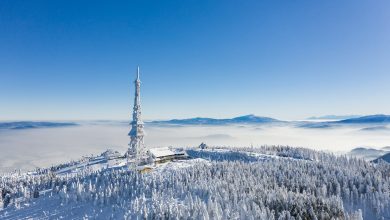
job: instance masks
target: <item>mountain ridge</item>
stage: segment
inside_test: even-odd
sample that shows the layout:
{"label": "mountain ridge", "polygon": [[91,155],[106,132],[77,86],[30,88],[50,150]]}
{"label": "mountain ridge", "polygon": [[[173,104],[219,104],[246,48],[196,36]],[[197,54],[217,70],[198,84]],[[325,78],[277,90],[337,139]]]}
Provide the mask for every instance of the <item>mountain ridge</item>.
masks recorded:
{"label": "mountain ridge", "polygon": [[44,128],[58,127],[71,126],[75,126],[79,125],[79,124],[72,122],[57,122],[37,121],[16,121],[14,122],[0,122],[0,129],[7,129],[20,130],[25,129]]}
{"label": "mountain ridge", "polygon": [[342,123],[355,124],[374,123],[390,123],[390,115],[380,114],[376,114],[374,115],[368,115],[356,118],[345,119],[343,120],[337,121],[337,123]]}
{"label": "mountain ridge", "polygon": [[325,115],[321,116],[313,116],[306,119],[310,120],[341,120],[355,118],[362,117],[362,115]]}
{"label": "mountain ridge", "polygon": [[176,119],[157,121],[152,121],[149,123],[162,124],[169,124],[190,125],[203,125],[207,124],[214,125],[233,124],[246,123],[254,123],[252,124],[261,123],[282,122],[284,121],[268,117],[257,116],[252,114],[248,114],[250,115],[245,115],[232,118],[219,119],[213,118],[203,117],[199,117],[183,119]]}

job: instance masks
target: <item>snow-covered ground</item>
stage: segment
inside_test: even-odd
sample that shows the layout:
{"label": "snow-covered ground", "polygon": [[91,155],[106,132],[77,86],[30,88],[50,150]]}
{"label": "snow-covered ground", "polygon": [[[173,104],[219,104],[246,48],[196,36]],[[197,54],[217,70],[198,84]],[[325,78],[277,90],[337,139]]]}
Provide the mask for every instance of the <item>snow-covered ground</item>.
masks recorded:
{"label": "snow-covered ground", "polygon": [[1,176],[0,186],[2,193],[0,205],[0,219],[141,219],[157,219],[164,218],[179,219],[270,219],[274,218],[287,219],[301,217],[324,219],[359,219],[363,216],[367,219],[390,218],[390,179],[388,175],[390,168],[388,164],[375,165],[363,160],[353,159],[307,149],[286,147],[280,147],[240,148],[209,148],[205,149],[189,148],[185,150],[190,158],[150,166],[151,170],[145,173],[134,172],[130,167],[126,166],[126,159],[121,157],[117,158],[97,156],[89,157],[56,166],[49,169],[41,169],[36,172],[16,173]]}

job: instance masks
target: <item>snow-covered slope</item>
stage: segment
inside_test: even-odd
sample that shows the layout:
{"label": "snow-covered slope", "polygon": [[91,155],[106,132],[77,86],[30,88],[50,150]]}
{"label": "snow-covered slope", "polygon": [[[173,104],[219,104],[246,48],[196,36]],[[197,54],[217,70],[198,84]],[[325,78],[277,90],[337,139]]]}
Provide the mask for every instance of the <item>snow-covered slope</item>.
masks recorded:
{"label": "snow-covered slope", "polygon": [[363,160],[344,157],[300,148],[282,147],[265,147],[258,148],[234,149],[235,148],[187,149],[191,159],[171,162],[154,166],[150,172],[144,173],[135,172],[125,167],[125,158],[116,158],[92,157],[26,174],[16,173],[2,176],[0,180],[1,202],[5,207],[0,212],[0,219],[60,219],[81,219],[85,218],[104,219],[216,219],[289,219],[293,217],[297,219],[356,219],[363,216],[367,219],[388,218],[390,205],[390,178],[385,176],[390,172],[390,166],[383,164],[374,165]]}
{"label": "snow-covered slope", "polygon": [[378,163],[379,161],[383,161],[389,163],[390,163],[390,152],[388,153],[387,153],[381,156],[374,160],[373,161],[374,163]]}

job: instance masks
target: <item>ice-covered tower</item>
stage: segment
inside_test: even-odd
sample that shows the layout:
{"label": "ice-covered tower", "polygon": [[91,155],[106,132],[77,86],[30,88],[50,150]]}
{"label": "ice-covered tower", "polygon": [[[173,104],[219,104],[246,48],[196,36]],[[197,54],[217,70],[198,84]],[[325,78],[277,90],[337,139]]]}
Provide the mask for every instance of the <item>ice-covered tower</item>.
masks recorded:
{"label": "ice-covered tower", "polygon": [[128,159],[134,159],[137,161],[145,157],[146,152],[144,142],[144,124],[141,118],[141,110],[140,89],[140,85],[141,83],[139,75],[139,67],[137,67],[137,76],[135,82],[134,80],[135,86],[135,95],[133,111],[133,116],[132,114],[133,119],[131,123],[130,122],[131,127],[131,131],[127,134],[130,136],[130,140],[129,147],[127,154]]}

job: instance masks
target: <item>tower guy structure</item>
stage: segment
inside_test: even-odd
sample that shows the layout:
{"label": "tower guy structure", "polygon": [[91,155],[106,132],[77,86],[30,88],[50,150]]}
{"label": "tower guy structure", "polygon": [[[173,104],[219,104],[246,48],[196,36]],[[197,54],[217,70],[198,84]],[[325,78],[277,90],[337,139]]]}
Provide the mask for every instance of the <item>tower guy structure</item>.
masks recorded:
{"label": "tower guy structure", "polygon": [[135,88],[135,94],[133,112],[132,116],[131,129],[127,136],[130,136],[130,141],[128,151],[126,155],[129,160],[133,160],[136,164],[146,158],[146,152],[144,142],[144,124],[141,117],[141,111],[140,88],[140,84],[141,84],[139,71],[139,67],[137,67],[137,74],[135,82],[134,80]]}

